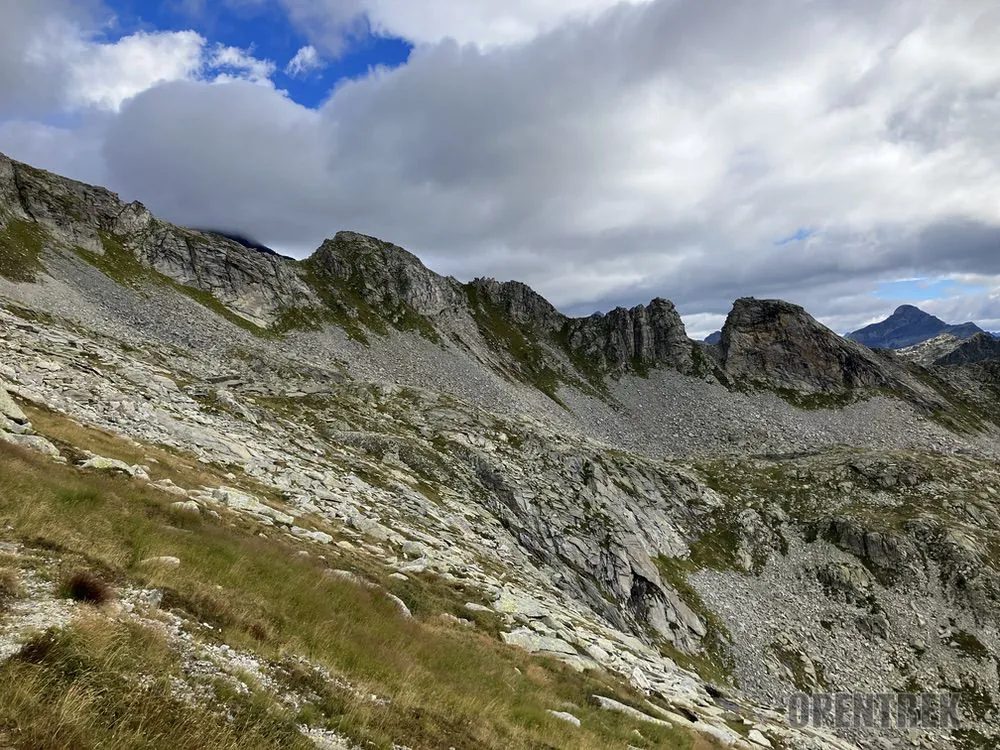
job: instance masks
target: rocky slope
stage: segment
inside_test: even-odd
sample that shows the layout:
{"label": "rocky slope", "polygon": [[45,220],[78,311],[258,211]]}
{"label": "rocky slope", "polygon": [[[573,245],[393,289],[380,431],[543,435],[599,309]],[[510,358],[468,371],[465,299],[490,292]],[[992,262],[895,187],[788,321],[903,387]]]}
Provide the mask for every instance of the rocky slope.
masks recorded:
{"label": "rocky slope", "polygon": [[[115,196],[0,158],[0,346],[0,440],[68,464],[124,473],[208,514],[228,514],[344,569],[360,568],[420,619],[448,614],[476,633],[626,684],[646,701],[627,708],[641,738],[660,722],[704,744],[747,748],[994,747],[996,731],[998,632],[996,418],[989,409],[993,383],[988,372],[923,366],[842,339],[794,304],[738,299],[716,347],[689,341],[674,307],[665,300],[582,319],[567,318],[524,284],[481,279],[467,284],[437,275],[399,246],[342,231],[302,263],[255,251],[224,238],[174,227]],[[885,692],[916,687],[965,695],[962,730],[863,732],[789,728],[783,717],[784,700],[795,690]],[[81,431],[56,420],[64,416],[137,442],[82,445]],[[426,725],[400,722],[395,745],[430,748]],[[599,725],[591,706],[551,698],[550,710]],[[208,469],[195,480],[157,475],[178,460]],[[309,716],[306,735],[345,727],[345,718]],[[426,584],[437,602],[461,596],[459,609],[440,611],[412,587]],[[468,747],[470,729],[455,726],[448,740]],[[181,549],[183,536],[167,537],[162,555]],[[605,692],[594,711],[623,706]],[[10,543],[29,544],[32,536],[14,527]],[[317,651],[335,671],[349,666]],[[397,706],[415,698],[397,687]],[[573,748],[572,735],[549,743]],[[170,616],[189,616],[180,602]],[[40,581],[38,597],[53,597]]]}
{"label": "rocky slope", "polygon": [[1000,342],[991,334],[981,332],[965,339],[946,334],[936,337],[918,345],[901,350],[900,355],[910,360],[926,365],[937,365],[941,366],[969,364],[991,361],[1000,359]]}

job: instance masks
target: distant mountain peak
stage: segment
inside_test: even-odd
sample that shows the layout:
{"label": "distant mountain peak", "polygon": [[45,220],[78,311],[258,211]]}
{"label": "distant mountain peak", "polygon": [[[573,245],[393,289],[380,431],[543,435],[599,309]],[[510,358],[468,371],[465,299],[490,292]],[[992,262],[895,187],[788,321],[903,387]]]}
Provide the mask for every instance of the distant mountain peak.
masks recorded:
{"label": "distant mountain peak", "polygon": [[967,339],[983,331],[978,326],[970,322],[955,325],[949,324],[919,308],[909,303],[897,307],[893,314],[881,322],[871,324],[851,333],[846,337],[872,348],[901,349],[917,345],[947,333],[959,340]]}
{"label": "distant mountain peak", "polygon": [[934,318],[936,317],[916,306],[909,304],[904,304],[897,307],[893,313],[893,316],[895,316],[918,319],[923,319]]}

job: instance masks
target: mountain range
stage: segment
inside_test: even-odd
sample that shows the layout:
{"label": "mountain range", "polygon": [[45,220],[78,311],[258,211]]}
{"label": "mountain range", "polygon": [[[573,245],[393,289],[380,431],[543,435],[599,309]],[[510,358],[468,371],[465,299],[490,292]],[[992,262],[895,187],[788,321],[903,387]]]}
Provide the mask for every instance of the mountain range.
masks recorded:
{"label": "mountain range", "polygon": [[[781,300],[737,299],[713,342],[693,342],[673,304],[664,298],[583,318],[567,317],[524,283],[481,278],[465,283],[436,273],[400,246],[355,232],[338,231],[303,261],[282,257],[237,234],[180,228],[105,189],[70,180],[0,156],[0,634],[0,747],[142,746],[155,733],[159,746],[295,748],[709,748],[835,750],[891,747],[994,748],[1000,740],[1000,556],[1000,353],[990,337],[904,307],[866,341],[918,344],[898,352],[837,335],[799,306]],[[960,726],[802,726],[787,719],[788,700],[796,694],[925,692],[960,695]]]}

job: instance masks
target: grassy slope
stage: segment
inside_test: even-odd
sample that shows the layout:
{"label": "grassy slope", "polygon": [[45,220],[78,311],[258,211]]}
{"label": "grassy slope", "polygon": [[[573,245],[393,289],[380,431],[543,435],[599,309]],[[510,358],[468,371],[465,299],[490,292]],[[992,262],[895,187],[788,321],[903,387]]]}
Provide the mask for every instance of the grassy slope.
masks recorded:
{"label": "grassy slope", "polygon": [[[325,548],[326,562],[316,554],[300,556],[298,543],[277,535],[263,539],[240,519],[224,517],[222,522],[177,517],[167,507],[175,499],[127,479],[84,473],[0,443],[0,530],[32,547],[54,551],[65,568],[85,566],[117,584],[152,585],[164,591],[164,606],[217,628],[210,637],[256,653],[278,666],[295,653],[358,687],[358,694],[388,697],[389,704],[374,703],[336,685],[311,668],[276,669],[280,680],[313,698],[294,717],[266,695],[237,696],[216,685],[216,697],[235,718],[225,723],[209,707],[189,706],[172,698],[163,680],[178,673],[176,660],[153,634],[96,617],[35,641],[29,652],[0,666],[0,738],[5,728],[23,747],[300,747],[291,730],[296,722],[329,728],[381,748],[399,742],[414,748],[613,747],[710,747],[678,731],[640,724],[590,705],[589,696],[598,692],[640,706],[641,698],[604,675],[574,673],[563,665],[529,656],[481,632],[443,625],[434,611],[444,595],[440,585],[415,579],[399,592],[419,615],[404,621],[384,595],[326,575],[327,567],[365,569],[333,548]],[[70,423],[57,430],[60,417],[50,414],[43,429],[101,443],[106,454],[114,455],[114,438]],[[180,570],[144,569],[138,562],[154,555],[175,555],[183,561]],[[549,708],[569,710],[584,721],[579,730],[546,714]],[[138,693],[128,675],[149,674],[150,688]],[[451,592],[457,602],[469,599],[468,592]]]}
{"label": "grassy slope", "polygon": [[43,229],[33,222],[12,218],[4,227],[0,228],[0,276],[15,282],[33,282],[42,270],[42,265],[39,258],[45,235]]}

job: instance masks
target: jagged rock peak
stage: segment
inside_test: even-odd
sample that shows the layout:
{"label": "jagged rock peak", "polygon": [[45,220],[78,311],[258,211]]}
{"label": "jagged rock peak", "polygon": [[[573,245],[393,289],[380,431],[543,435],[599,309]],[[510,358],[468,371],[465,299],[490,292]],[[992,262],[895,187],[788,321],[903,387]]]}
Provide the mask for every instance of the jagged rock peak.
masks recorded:
{"label": "jagged rock peak", "polygon": [[340,231],[331,239],[326,240],[307,261],[323,274],[347,284],[370,304],[396,306],[404,303],[421,315],[436,315],[447,309],[457,307],[463,301],[460,286],[454,279],[444,277],[428,269],[417,256],[395,244],[352,231]]}
{"label": "jagged rock peak", "polygon": [[630,309],[619,307],[604,315],[596,315],[570,321],[566,336],[570,348],[591,359],[600,367],[614,373],[632,369],[640,370],[653,365],[667,365],[685,373],[693,370],[692,342],[687,338],[685,327],[673,303],[662,298],[656,298],[647,305],[638,305]]}
{"label": "jagged rock peak", "polygon": [[477,278],[472,281],[469,286],[476,301],[487,303],[515,322],[533,329],[543,331],[559,331],[567,320],[551,303],[525,283],[517,281],[500,282],[492,278]]}
{"label": "jagged rock peak", "polygon": [[853,388],[886,386],[891,384],[884,365],[869,350],[858,344],[844,339],[817,321],[800,306],[780,300],[760,300],[753,298],[741,298],[735,302],[723,328],[720,343],[722,363],[727,374],[737,378],[807,393],[840,392]]}
{"label": "jagged rock peak", "polygon": [[333,265],[369,261],[377,261],[387,265],[391,264],[412,265],[431,273],[424,265],[417,256],[397,245],[366,234],[345,230],[337,232],[333,238],[325,240],[313,255],[316,260]]}

